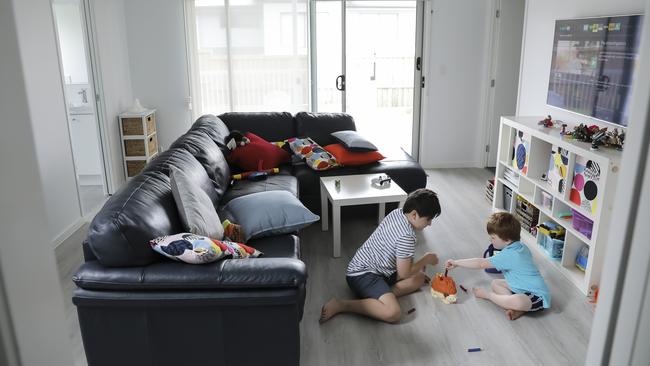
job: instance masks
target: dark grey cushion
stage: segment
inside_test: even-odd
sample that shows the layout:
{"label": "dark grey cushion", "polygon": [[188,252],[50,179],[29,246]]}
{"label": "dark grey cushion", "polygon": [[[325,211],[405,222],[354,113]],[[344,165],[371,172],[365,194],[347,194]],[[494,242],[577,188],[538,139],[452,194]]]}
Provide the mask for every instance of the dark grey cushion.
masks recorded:
{"label": "dark grey cushion", "polygon": [[[218,215],[207,194],[187,175],[180,169],[170,165],[170,181],[173,195],[182,222],[186,230],[191,233],[219,240],[223,240],[224,230]],[[203,172],[203,174],[207,177],[207,173]]]}
{"label": "dark grey cushion", "polygon": [[330,134],[348,149],[348,150],[353,151],[377,151],[377,147],[369,141],[367,140],[356,131],[350,130],[344,131],[337,131]]}
{"label": "dark grey cushion", "polygon": [[233,199],[223,207],[224,216],[236,223],[241,225],[244,235],[244,240],[287,233],[291,233],[301,229],[320,219],[318,215],[314,214],[302,205],[298,198],[288,191],[265,191],[251,194]]}

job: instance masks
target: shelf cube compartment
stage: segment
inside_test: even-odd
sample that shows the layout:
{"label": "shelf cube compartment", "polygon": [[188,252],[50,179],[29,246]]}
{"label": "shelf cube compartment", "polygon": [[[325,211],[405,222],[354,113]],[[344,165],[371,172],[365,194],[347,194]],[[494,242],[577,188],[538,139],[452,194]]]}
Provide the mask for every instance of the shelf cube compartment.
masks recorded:
{"label": "shelf cube compartment", "polygon": [[596,214],[601,194],[601,167],[599,163],[579,155],[577,155],[574,168],[572,184],[570,194],[570,201],[584,209],[588,212],[595,216]]}
{"label": "shelf cube compartment", "polygon": [[531,144],[531,138],[530,134],[525,133],[522,131],[516,131],[514,140],[513,149],[512,167],[521,174],[526,175],[528,171],[528,167]]}
{"label": "shelf cube compartment", "polygon": [[539,209],[534,206],[523,197],[519,195],[517,195],[515,210],[515,216],[521,224],[521,228],[529,233],[533,234],[536,229],[532,230],[534,229],[539,219]]}
{"label": "shelf cube compartment", "polygon": [[566,190],[567,181],[569,165],[569,151],[556,145],[552,145],[547,173],[546,174],[546,182],[550,189],[563,195]]}
{"label": "shelf cube compartment", "polygon": [[503,186],[503,206],[502,204],[503,209],[509,212],[511,212],[512,205],[513,193],[512,189],[504,185]]}
{"label": "shelf cube compartment", "polygon": [[591,239],[593,226],[593,221],[588,218],[577,211],[578,210],[571,209],[573,216],[572,223],[572,227],[589,239]]}
{"label": "shelf cube compartment", "polygon": [[558,259],[562,258],[564,247],[564,240],[556,239],[552,238],[549,236],[538,232],[537,240],[539,245],[546,253],[550,257],[554,259]]}

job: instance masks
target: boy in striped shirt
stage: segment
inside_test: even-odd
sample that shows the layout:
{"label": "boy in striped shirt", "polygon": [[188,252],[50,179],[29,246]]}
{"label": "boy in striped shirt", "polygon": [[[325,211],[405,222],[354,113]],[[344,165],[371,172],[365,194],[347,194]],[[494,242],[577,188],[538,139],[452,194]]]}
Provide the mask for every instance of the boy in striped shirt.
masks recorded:
{"label": "boy in striped shirt", "polygon": [[414,256],[416,239],[415,230],[421,231],[431,224],[432,219],[440,215],[441,209],[436,193],[427,189],[419,189],[409,194],[402,208],[394,210],[384,219],[363,245],[359,248],[349,264],[346,273],[347,283],[359,299],[347,300],[332,298],[322,308],[319,322],[323,323],[340,312],[352,312],[394,324],[401,319],[401,308],[396,298],[417,291],[426,281],[425,266],[439,263],[436,254],[427,252],[422,258],[414,262]]}

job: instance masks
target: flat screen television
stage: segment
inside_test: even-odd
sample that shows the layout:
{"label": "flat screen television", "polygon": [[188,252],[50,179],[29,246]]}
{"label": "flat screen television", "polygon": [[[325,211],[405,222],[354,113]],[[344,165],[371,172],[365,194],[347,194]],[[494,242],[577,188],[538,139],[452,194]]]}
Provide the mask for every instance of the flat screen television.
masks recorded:
{"label": "flat screen television", "polygon": [[626,127],[628,123],[629,107],[635,68],[638,66],[639,48],[643,19],[643,15],[630,15],[579,19],[559,20],[555,21],[555,33],[547,99],[547,104],[593,118]]}

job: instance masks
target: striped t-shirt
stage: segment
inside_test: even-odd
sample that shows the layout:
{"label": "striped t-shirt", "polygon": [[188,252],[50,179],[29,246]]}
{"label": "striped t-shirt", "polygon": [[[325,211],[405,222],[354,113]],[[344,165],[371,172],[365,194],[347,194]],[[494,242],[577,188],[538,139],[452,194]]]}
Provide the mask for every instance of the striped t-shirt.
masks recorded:
{"label": "striped t-shirt", "polygon": [[378,274],[389,277],[397,270],[397,258],[404,259],[414,257],[416,238],[415,231],[400,208],[397,208],[385,217],[377,228],[366,241],[357,251],[347,268],[347,275],[358,275],[369,272]]}

